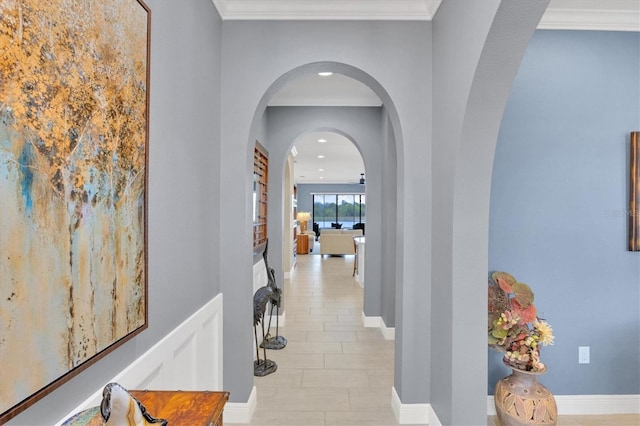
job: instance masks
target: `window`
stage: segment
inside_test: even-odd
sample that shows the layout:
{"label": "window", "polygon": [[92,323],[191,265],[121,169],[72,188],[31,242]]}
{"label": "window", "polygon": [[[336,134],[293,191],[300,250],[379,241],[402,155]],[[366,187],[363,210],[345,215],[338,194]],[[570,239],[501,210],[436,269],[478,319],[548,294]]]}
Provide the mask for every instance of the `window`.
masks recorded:
{"label": "window", "polygon": [[364,223],[366,210],[365,205],[365,194],[313,194],[313,222],[318,224],[320,228],[331,228],[333,223],[341,223],[343,228],[351,228],[358,223]]}

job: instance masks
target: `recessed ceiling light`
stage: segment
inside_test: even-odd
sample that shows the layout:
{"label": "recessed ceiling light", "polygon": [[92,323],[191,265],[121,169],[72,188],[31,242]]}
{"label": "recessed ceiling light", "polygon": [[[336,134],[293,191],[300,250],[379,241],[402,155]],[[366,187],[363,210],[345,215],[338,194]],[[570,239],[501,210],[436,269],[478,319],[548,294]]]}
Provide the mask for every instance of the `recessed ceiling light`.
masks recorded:
{"label": "recessed ceiling light", "polygon": [[322,176],[320,176],[319,179],[324,179],[324,177]]}
{"label": "recessed ceiling light", "polygon": [[325,170],[321,168],[319,169],[317,170],[321,172],[322,172]]}
{"label": "recessed ceiling light", "polygon": [[327,141],[327,140],[322,138],[317,140],[319,141],[317,142],[322,143],[326,143]]}
{"label": "recessed ceiling light", "polygon": [[330,76],[334,73],[332,72],[318,72],[318,75],[323,77]]}
{"label": "recessed ceiling light", "polygon": [[326,157],[323,155],[318,155],[317,158],[322,159]]}

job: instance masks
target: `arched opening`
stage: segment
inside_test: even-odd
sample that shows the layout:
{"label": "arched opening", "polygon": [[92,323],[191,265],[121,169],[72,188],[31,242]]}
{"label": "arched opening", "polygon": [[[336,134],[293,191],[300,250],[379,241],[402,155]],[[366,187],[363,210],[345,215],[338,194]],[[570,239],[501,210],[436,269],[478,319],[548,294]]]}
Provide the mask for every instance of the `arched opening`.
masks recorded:
{"label": "arched opening", "polygon": [[[351,229],[356,225],[364,227],[363,223],[366,219],[365,184],[359,181],[365,170],[364,160],[354,139],[338,129],[330,128],[309,129],[299,135],[295,135],[286,152],[287,158],[284,165],[283,190],[283,240],[282,267],[284,278],[288,278],[294,266],[297,255],[305,253],[306,249],[297,248],[290,243],[297,240],[303,230],[298,214],[305,213],[309,215],[308,223],[304,224],[307,234],[315,237],[308,240],[308,252],[316,255],[320,253],[319,238],[322,229],[330,226],[331,222],[338,223],[345,229]],[[321,209],[318,204],[324,204],[321,194],[341,194],[340,203],[334,203],[332,211]],[[338,209],[339,204],[345,205]],[[351,194],[351,197],[342,195]]]}
{"label": "arched opening", "polygon": [[[364,72],[344,64],[328,63],[315,63],[303,66],[284,74],[272,84],[263,97],[254,115],[250,141],[258,141],[269,151],[269,215],[270,219],[268,228],[270,264],[276,268],[277,283],[282,283],[292,264],[288,258],[294,254],[289,244],[292,238],[293,206],[290,202],[295,169],[290,156],[291,148],[306,135],[315,132],[329,132],[340,135],[356,147],[362,158],[363,167],[344,171],[351,175],[352,183],[358,186],[362,173],[366,173],[366,245],[366,262],[364,275],[368,277],[364,289],[362,312],[359,319],[369,327],[385,328],[384,336],[392,339],[395,323],[396,285],[402,285],[396,276],[398,257],[396,253],[398,185],[402,168],[398,166],[398,146],[401,139],[397,114],[389,96],[379,84]],[[299,106],[269,105],[269,100],[287,83],[328,67],[363,83],[376,93],[382,102],[379,106],[329,106],[325,105]],[[284,299],[284,310],[286,314],[286,293]]]}
{"label": "arched opening", "polygon": [[[313,129],[298,136],[293,142],[291,150],[292,154],[296,202],[295,211],[310,215],[308,226],[307,235],[313,235],[308,244],[312,254],[352,254],[347,246],[342,244],[333,248],[323,245],[320,237],[324,229],[339,229],[347,236],[347,230],[361,229],[363,235],[366,218],[366,187],[364,179],[360,184],[361,176],[365,176],[365,165],[357,143],[351,136],[337,129],[324,128],[326,129]],[[298,222],[298,231],[303,232],[302,224]],[[341,242],[346,243],[349,238],[345,237]],[[303,250],[296,254],[305,254]],[[336,253],[330,252],[337,249]],[[315,251],[311,250],[317,246]],[[286,263],[286,258],[282,260]]]}
{"label": "arched opening", "polygon": [[[270,195],[269,217],[284,218],[283,206],[286,195],[283,177],[288,155],[292,144],[297,137],[312,130],[320,131],[330,129],[349,136],[357,145],[369,172],[367,176],[368,212],[367,222],[372,229],[379,229],[381,235],[383,223],[395,222],[395,218],[389,218],[397,211],[393,207],[399,201],[396,194],[402,168],[397,165],[397,150],[401,140],[397,112],[388,94],[373,78],[360,70],[344,64],[323,62],[304,65],[284,74],[273,83],[264,95],[254,115],[251,135],[257,135],[260,128],[267,139],[261,142],[270,152],[270,187],[273,191]],[[360,108],[330,106],[286,107],[282,106],[268,107],[269,101],[286,83],[327,68],[355,79],[367,85],[382,100],[382,107]],[[388,232],[368,242],[367,258],[379,268],[384,264],[384,272],[372,271],[370,277],[388,276],[387,283],[396,283],[395,275],[397,258],[395,254],[395,232]],[[384,317],[385,326],[393,327],[395,320],[394,314],[395,306],[395,289],[385,289],[384,296],[389,298],[382,314],[382,279],[377,285],[365,286],[365,316]],[[273,265],[284,265],[283,257],[287,251],[278,240],[270,244],[270,253],[274,253]],[[284,220],[276,220],[269,223],[269,235],[279,236],[286,234]],[[285,272],[280,266],[276,271],[278,279],[281,283]],[[388,254],[382,260],[382,248],[383,240]]]}

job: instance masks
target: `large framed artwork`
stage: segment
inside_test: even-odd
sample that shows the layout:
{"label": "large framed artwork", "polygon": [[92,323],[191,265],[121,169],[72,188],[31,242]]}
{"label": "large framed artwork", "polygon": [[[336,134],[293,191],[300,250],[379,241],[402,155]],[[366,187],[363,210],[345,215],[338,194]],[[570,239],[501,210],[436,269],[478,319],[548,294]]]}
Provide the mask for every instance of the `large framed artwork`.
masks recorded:
{"label": "large framed artwork", "polygon": [[148,131],[150,9],[140,0],[0,0],[0,425],[11,418],[147,327],[147,219]]}

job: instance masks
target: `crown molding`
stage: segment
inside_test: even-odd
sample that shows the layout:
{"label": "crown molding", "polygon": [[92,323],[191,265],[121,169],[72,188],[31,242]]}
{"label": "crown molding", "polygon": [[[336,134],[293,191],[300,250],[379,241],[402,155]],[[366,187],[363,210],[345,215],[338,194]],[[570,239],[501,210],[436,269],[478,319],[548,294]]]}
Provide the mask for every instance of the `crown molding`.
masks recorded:
{"label": "crown molding", "polygon": [[607,31],[640,31],[640,2],[635,2],[636,9],[617,10],[595,9],[560,9],[549,7],[543,16],[538,26],[539,29],[574,30]]}
{"label": "crown molding", "polygon": [[420,20],[431,21],[442,1],[443,0],[366,0],[324,0],[320,1],[310,0],[212,0],[223,20]]}
{"label": "crown molding", "polygon": [[[294,0],[212,0],[223,20],[418,20],[431,21],[437,12],[442,0]],[[579,30],[620,31],[640,31],[640,0],[552,0],[540,22],[538,29]]]}

